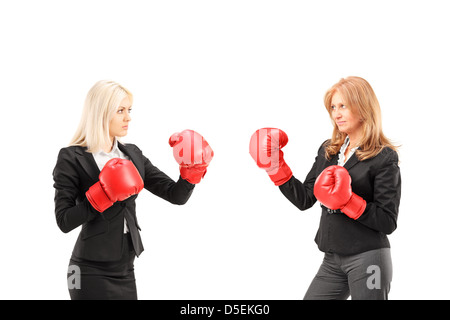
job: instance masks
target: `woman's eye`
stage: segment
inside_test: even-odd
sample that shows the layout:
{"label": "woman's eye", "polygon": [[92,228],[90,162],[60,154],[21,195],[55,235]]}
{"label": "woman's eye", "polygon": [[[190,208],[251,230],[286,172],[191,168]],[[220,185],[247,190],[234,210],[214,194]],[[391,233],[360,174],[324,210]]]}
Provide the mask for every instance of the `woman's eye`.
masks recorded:
{"label": "woman's eye", "polygon": [[347,107],[344,105],[342,105],[341,108],[345,109]]}

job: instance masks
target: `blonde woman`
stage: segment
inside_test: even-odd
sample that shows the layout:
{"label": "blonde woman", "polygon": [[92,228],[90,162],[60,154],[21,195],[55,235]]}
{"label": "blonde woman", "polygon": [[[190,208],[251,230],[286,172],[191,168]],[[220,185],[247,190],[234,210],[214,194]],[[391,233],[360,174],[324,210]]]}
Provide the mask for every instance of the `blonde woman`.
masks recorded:
{"label": "blonde woman", "polygon": [[250,152],[260,168],[265,169],[274,183],[291,202],[302,211],[313,206],[317,200],[321,203],[322,213],[319,227],[315,240],[319,249],[324,252],[324,260],[305,295],[304,299],[346,299],[350,296],[354,299],[387,299],[392,277],[392,267],[390,245],[387,235],[392,233],[396,229],[401,192],[401,179],[396,148],[383,134],[381,123],[381,113],[379,104],[373,89],[367,81],[359,77],[348,77],[339,81],[326,92],[324,102],[333,124],[332,138],[321,145],[313,166],[303,182],[294,177],[289,167],[283,159],[283,153],[280,149],[286,145],[288,140],[287,135],[282,130],[271,128],[259,129],[253,136],[250,145]]}
{"label": "blonde woman", "polygon": [[[55,193],[55,212],[57,224],[62,231],[66,233],[82,226],[70,259],[68,275],[68,287],[71,299],[137,299],[137,293],[134,272],[134,259],[141,254],[144,249],[139,232],[140,228],[136,217],[135,200],[143,188],[174,204],[182,205],[188,201],[196,184],[200,182],[212,157],[212,151],[206,142],[190,146],[197,158],[195,163],[177,156],[175,157],[180,166],[180,177],[176,182],[152,164],[136,145],[120,143],[119,139],[127,134],[130,125],[133,96],[126,88],[113,81],[99,81],[88,92],[79,126],[69,146],[61,149],[53,172]],[[172,135],[170,145],[180,150],[179,140],[187,141],[194,136],[198,139],[199,134],[190,130]]]}

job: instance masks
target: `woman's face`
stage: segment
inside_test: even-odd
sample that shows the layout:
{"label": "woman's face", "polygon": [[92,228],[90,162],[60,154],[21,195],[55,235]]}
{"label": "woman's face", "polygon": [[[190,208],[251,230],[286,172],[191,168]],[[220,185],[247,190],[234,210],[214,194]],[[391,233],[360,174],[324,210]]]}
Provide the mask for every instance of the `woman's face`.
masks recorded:
{"label": "woman's face", "polygon": [[347,134],[348,135],[357,135],[360,131],[362,127],[362,123],[359,116],[354,114],[344,103],[344,100],[341,95],[338,91],[333,94],[331,104],[332,114],[332,118],[335,122],[338,127],[339,131]]}
{"label": "woman's face", "polygon": [[127,133],[129,121],[131,121],[130,113],[132,107],[131,102],[127,96],[121,102],[111,121],[109,125],[109,134],[112,141],[114,137],[124,137]]}

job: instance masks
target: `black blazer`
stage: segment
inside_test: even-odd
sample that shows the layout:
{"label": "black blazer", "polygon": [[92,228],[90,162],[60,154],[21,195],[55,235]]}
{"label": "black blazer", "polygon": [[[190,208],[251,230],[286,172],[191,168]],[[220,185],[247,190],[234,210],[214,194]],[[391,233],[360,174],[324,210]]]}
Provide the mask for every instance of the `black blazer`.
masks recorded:
{"label": "black blazer", "polygon": [[[343,166],[348,170],[352,180],[351,184],[353,192],[366,200],[367,204],[365,211],[358,219],[354,220],[339,211],[333,213],[322,205],[322,213],[319,227],[315,240],[320,250],[326,252],[333,252],[345,255],[355,254],[375,249],[391,247],[386,235],[391,233],[397,228],[397,219],[401,193],[401,179],[397,152],[386,146],[377,156],[360,162],[354,153]],[[279,187],[282,193],[297,207],[301,210],[305,210],[313,206],[317,200],[313,192],[315,180],[326,167],[337,164],[338,154],[333,157],[328,161],[325,157],[325,142],[319,149],[315,162],[303,183],[293,177],[287,182]]]}
{"label": "black blazer", "polygon": [[[124,224],[124,218],[126,218],[130,231],[135,230],[133,240],[134,248],[137,256],[144,250],[139,233],[140,228],[136,219],[135,200],[138,195],[134,195],[123,201],[117,202],[102,213],[95,210],[86,198],[85,193],[93,184],[99,181],[98,177],[100,172],[92,154],[86,151],[86,147],[70,146],[60,150],[53,173],[55,193],[55,212],[57,225],[65,234],[81,225],[81,230],[72,253],[72,257],[95,261],[118,261],[122,255]],[[151,163],[142,153],[138,147],[132,144],[125,144],[118,143],[118,148],[127,155],[137,168],[144,182],[144,187],[154,194],[172,203],[181,205],[187,202],[195,186],[180,178],[175,182]]]}

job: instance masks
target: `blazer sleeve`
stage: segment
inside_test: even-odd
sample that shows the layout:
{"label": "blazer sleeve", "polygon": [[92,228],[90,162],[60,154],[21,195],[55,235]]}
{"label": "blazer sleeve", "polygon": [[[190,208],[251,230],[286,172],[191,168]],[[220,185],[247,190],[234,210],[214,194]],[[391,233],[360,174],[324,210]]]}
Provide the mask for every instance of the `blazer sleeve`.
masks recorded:
{"label": "blazer sleeve", "polygon": [[294,176],[284,184],[278,187],[280,190],[287,199],[299,209],[303,211],[310,208],[315,204],[317,200],[314,194],[314,185],[316,178],[316,176],[318,161],[322,147],[319,150],[314,163],[310,171],[306,177],[303,183],[296,178]]}
{"label": "blazer sleeve", "polygon": [[374,188],[373,201],[367,202],[365,211],[363,213],[356,221],[357,221],[372,229],[379,231],[386,234],[391,234],[397,227],[397,220],[401,194],[401,179],[400,170],[398,164],[398,155],[393,149],[379,167],[374,178]]}
{"label": "blazer sleeve", "polygon": [[145,169],[144,188],[159,197],[173,204],[182,205],[186,203],[192,194],[195,185],[179,177],[178,181],[176,182],[152,164],[150,160],[143,155],[142,156],[144,160]]}
{"label": "blazer sleeve", "polygon": [[66,233],[76,228],[84,223],[93,219],[99,214],[91,205],[84,194],[81,194],[80,187],[80,179],[75,166],[75,157],[67,147],[60,150],[56,165],[53,171],[53,175],[55,192],[54,203],[55,201],[55,213],[57,225],[64,233]]}

